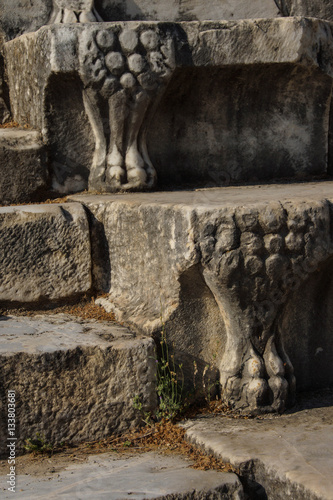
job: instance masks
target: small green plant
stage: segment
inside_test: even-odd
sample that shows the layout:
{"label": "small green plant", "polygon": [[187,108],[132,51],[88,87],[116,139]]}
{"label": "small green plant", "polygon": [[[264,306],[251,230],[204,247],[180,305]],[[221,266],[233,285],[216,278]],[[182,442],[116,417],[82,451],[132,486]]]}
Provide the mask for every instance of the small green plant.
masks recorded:
{"label": "small green plant", "polygon": [[32,453],[52,453],[54,446],[49,443],[45,440],[45,436],[43,436],[39,433],[37,433],[35,438],[27,438],[25,441],[24,449],[29,452]]}
{"label": "small green plant", "polygon": [[157,380],[158,408],[156,416],[159,419],[174,420],[176,416],[182,412],[184,408],[183,396],[184,380],[181,364],[177,365],[181,373],[182,381],[180,385],[178,382],[177,371],[174,356],[174,354],[170,354],[166,338],[164,324],[163,324],[160,343],[161,347],[161,355],[159,360],[157,360]]}
{"label": "small green plant", "polygon": [[143,405],[141,399],[139,395],[135,395],[133,399],[133,405],[134,409],[138,410],[142,415],[142,419],[145,424],[147,425],[151,425],[152,421],[151,414],[151,412],[147,412],[143,410]]}
{"label": "small green plant", "polygon": [[[174,354],[170,354],[168,345],[166,339],[164,325],[161,331],[160,346],[160,359],[156,359],[157,371],[157,381],[158,409],[153,417],[150,412],[144,412],[142,401],[140,395],[135,395],[133,399],[133,407],[142,414],[142,419],[146,425],[151,425],[155,422],[163,419],[172,421],[178,415],[182,412],[185,406],[183,399],[183,394],[184,380],[181,363],[177,367],[174,358]],[[181,384],[179,384],[177,373],[178,368],[181,375]]]}

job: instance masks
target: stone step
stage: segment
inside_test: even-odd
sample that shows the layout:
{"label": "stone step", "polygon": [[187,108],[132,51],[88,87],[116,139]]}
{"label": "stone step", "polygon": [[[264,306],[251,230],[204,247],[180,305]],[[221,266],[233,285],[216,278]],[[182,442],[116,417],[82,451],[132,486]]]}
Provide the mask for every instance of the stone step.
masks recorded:
{"label": "stone step", "polygon": [[24,130],[16,128],[0,128],[0,167],[1,171],[0,186],[0,203],[2,205],[35,201],[39,201],[44,193],[47,192],[49,176],[47,155],[45,146],[42,141],[41,135],[38,131],[32,130]]}
{"label": "stone step", "polygon": [[[108,281],[109,298],[107,302],[119,321],[126,321],[147,334],[159,334],[163,327],[171,346],[175,345],[177,364],[183,364],[185,381],[206,391],[219,380],[222,386],[222,396],[230,405],[243,411],[281,411],[294,400],[295,384],[302,390],[333,384],[332,313],[333,270],[332,266],[333,182],[318,182],[301,184],[236,187],[189,191],[104,195],[74,195],[71,200],[83,203],[92,214],[93,248],[99,240],[99,249],[92,248],[94,287],[101,290]],[[104,268],[99,253],[102,247],[107,252]]]}
{"label": "stone step", "polygon": [[[131,429],[140,424],[142,415],[132,407],[134,397],[139,396],[145,411],[151,411],[156,407],[155,376],[155,352],[153,339],[137,337],[126,328],[113,323],[84,320],[63,314],[30,316],[9,316],[0,318],[0,384],[1,398],[0,431],[1,455],[8,455],[7,443],[14,443],[16,451],[21,453],[26,439],[34,439],[38,433],[52,444],[63,442],[76,443],[95,440]],[[15,422],[8,424],[8,403],[15,411]]]}
{"label": "stone step", "polygon": [[81,204],[72,203],[67,205],[53,204],[1,207],[0,212],[0,300],[4,302],[32,302],[64,299],[77,296],[90,290],[91,286],[91,253],[89,227],[87,216]]}
{"label": "stone step", "polygon": [[301,184],[237,187],[180,192],[72,196],[72,203],[0,208],[1,241],[0,246],[0,301],[5,302],[30,302],[53,301],[77,296],[91,290],[110,293],[102,304],[114,311],[118,321],[126,321],[142,334],[159,336],[163,327],[176,351],[176,364],[183,364],[186,391],[198,387],[205,392],[221,383],[223,398],[236,409],[247,412],[283,411],[294,400],[296,383],[301,390],[325,386],[333,382],[332,312],[332,181]]}
{"label": "stone step", "polygon": [[[196,470],[189,468],[192,462],[180,456],[166,456],[152,452],[133,456],[124,456],[110,453],[90,456],[86,463],[69,464],[57,473],[40,475],[35,467],[36,472],[25,475],[20,475],[20,464],[17,465],[17,489],[20,499],[40,499],[44,498],[69,500],[76,498],[83,500],[88,500],[92,497],[98,500],[121,500],[127,498],[138,500],[170,499],[179,500],[185,499],[198,500],[210,499],[219,500],[244,500],[243,488],[236,474],[223,472]],[[12,498],[12,491],[3,491],[0,498],[7,499]],[[8,478],[0,475],[0,488],[6,489],[6,482]]]}
{"label": "stone step", "polygon": [[240,469],[240,476],[247,492],[252,493],[249,497],[258,500],[333,500],[333,394],[330,390],[330,395],[308,402],[302,410],[276,417],[269,416],[251,420],[237,420],[222,416],[200,417],[185,424],[187,440],[204,450]]}

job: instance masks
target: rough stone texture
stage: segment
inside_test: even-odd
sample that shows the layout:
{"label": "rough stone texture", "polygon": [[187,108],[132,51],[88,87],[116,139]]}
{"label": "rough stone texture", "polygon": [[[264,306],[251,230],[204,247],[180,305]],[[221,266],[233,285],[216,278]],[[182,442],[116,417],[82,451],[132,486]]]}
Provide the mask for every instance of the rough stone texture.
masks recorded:
{"label": "rough stone texture", "polygon": [[5,453],[8,434],[7,429],[7,391],[15,391],[16,407],[16,427],[17,446],[21,451],[26,438],[34,438],[38,432],[50,443],[90,441],[100,439],[114,432],[122,432],[139,424],[142,417],[140,413],[132,407],[134,395],[140,395],[144,410],[150,411],[156,406],[154,344],[153,339],[137,338],[126,328],[104,322],[86,321],[61,314],[46,316],[36,316],[32,318],[16,317],[1,317],[0,322],[0,392],[2,405],[0,423],[0,432],[1,454]]}
{"label": "rough stone texture", "polygon": [[331,0],[278,0],[283,15],[292,16],[309,16],[328,20],[333,22],[333,8]]}
{"label": "rough stone texture", "polygon": [[223,417],[199,418],[185,424],[187,440],[240,469],[240,474],[246,493],[252,492],[249,498],[276,500],[333,500],[333,460],[332,456],[333,438],[333,406],[323,406],[273,418],[246,420],[236,420]]}
{"label": "rough stone texture", "polygon": [[[182,358],[187,380],[192,380],[201,365],[198,383],[203,384],[201,376],[207,375],[206,365],[219,368],[223,398],[236,407],[254,411],[273,410],[282,411],[293,398],[295,391],[295,366],[302,387],[333,383],[333,354],[331,316],[316,323],[318,315],[330,310],[331,273],[333,249],[331,238],[332,210],[332,183],[328,183],[230,188],[182,192],[128,195],[73,196],[74,200],[83,202],[104,227],[104,237],[99,240],[104,249],[106,239],[109,255],[104,272],[109,274],[110,301],[118,319],[127,321],[146,332],[158,332],[163,322],[171,345],[174,341],[178,356]],[[305,296],[309,308],[305,313],[299,294],[301,288],[306,288]],[[203,382],[206,387],[215,381],[213,373]],[[103,273],[99,266],[93,276],[98,279]],[[103,281],[94,283],[100,289],[107,284],[103,276]],[[312,321],[303,329],[309,317]]]}
{"label": "rough stone texture", "polygon": [[[90,187],[108,190],[123,188],[144,188],[153,185],[155,168],[162,183],[183,184],[191,182],[218,185],[233,182],[284,177],[306,177],[310,175],[326,175],[328,167],[328,142],[332,73],[331,64],[333,47],[330,23],[310,19],[286,18],[278,19],[231,22],[147,23],[104,23],[103,27],[93,24],[57,25],[44,27],[36,33],[28,34],[5,44],[12,110],[15,119],[42,130],[44,139],[49,146],[53,173],[53,187],[61,192],[72,192],[86,188],[89,171],[96,172]],[[143,34],[155,31],[156,49],[144,45]],[[126,48],[131,33],[139,42],[133,47]],[[163,98],[162,91],[171,77]]]}
{"label": "rough stone texture", "polygon": [[7,39],[11,39],[23,33],[37,30],[43,25],[47,23],[51,13],[52,7],[52,0],[2,0],[0,8],[0,31],[3,31]]}
{"label": "rough stone texture", "polygon": [[[104,21],[143,20],[172,21],[183,21],[212,19],[216,20],[225,19],[260,18],[277,16],[279,11],[273,0],[253,0],[249,2],[245,0],[212,0],[208,3],[204,3],[198,0],[163,1],[165,0],[138,0],[134,2],[130,0],[96,0],[93,15],[99,20],[100,16]],[[79,12],[82,8],[90,13],[91,0],[56,0],[52,3],[52,0],[2,0],[0,14],[0,27],[9,39],[13,38],[25,32],[32,32],[51,21],[56,20],[59,12],[57,5],[68,8],[68,22],[77,22],[77,17],[72,17],[72,11]]]}
{"label": "rough stone texture", "polygon": [[[189,499],[194,500],[243,500],[244,496],[241,483],[235,474],[222,472],[195,470],[188,467],[193,464],[186,458],[179,456],[166,456],[152,452],[128,457],[113,453],[88,456],[88,462],[81,464],[71,464],[58,474],[49,475],[45,477],[30,475],[19,475],[17,479],[20,486],[20,498],[27,499],[33,495],[36,499],[43,496],[60,497],[66,499],[78,498],[88,500],[92,495],[99,500],[117,500],[130,497],[135,500],[185,500]],[[3,491],[2,499],[10,499],[10,492]],[[5,478],[0,475],[0,484]]]}
{"label": "rough stone texture", "polygon": [[90,241],[88,221],[83,207],[79,204],[62,205],[58,204],[45,205],[13,206],[0,209],[0,301],[34,302],[44,300],[55,300],[77,295],[88,291],[91,287],[91,266]]}
{"label": "rough stone texture", "polygon": [[116,0],[111,3],[110,0],[96,0],[95,3],[98,10],[105,21],[140,19],[148,19],[164,21],[188,21],[213,19],[211,20],[275,17],[278,15],[278,9],[273,0],[252,0],[251,2],[244,0],[211,0],[207,3],[197,0],[172,0],[168,2],[161,0],[136,0],[134,3],[127,0]]}
{"label": "rough stone texture", "polygon": [[0,129],[0,167],[1,171],[0,186],[0,204],[5,205],[11,203],[21,203],[33,201],[38,201],[42,195],[47,189],[49,176],[46,150],[39,132],[14,129],[7,129]]}

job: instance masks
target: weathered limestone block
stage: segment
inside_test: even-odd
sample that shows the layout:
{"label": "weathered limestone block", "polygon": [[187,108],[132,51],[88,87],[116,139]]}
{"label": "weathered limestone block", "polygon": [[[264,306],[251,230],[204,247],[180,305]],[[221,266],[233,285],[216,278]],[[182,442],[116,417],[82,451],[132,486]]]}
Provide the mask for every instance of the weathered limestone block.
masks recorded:
{"label": "weathered limestone block", "polygon": [[44,435],[47,442],[54,444],[62,442],[75,443],[100,439],[114,433],[123,432],[140,424],[141,414],[133,408],[133,397],[139,395],[145,411],[151,411],[156,407],[155,376],[155,353],[153,340],[149,338],[136,338],[127,328],[105,322],[79,319],[61,314],[29,318],[19,317],[1,317],[0,322],[0,431],[1,455],[7,451],[7,396],[8,391],[15,391],[16,407],[16,427],[17,446],[21,451],[27,438],[33,439],[37,433]]}
{"label": "weathered limestone block", "polygon": [[71,192],[85,188],[89,177],[89,188],[101,191],[113,191],[119,189],[146,189],[155,185],[156,167],[162,183],[180,184],[186,182],[219,184],[228,182],[323,175],[327,172],[329,114],[331,95],[333,41],[330,23],[311,19],[283,18],[279,19],[228,22],[148,23],[59,24],[45,27],[35,33],[25,35],[5,44],[13,116],[17,121],[29,123],[42,131],[45,142],[49,145],[53,172],[53,186],[61,192]]}
{"label": "weathered limestone block", "polygon": [[0,205],[38,201],[42,195],[47,189],[49,176],[46,150],[39,132],[15,129],[0,129],[0,169],[1,173],[0,182]]}
{"label": "weathered limestone block", "polygon": [[[320,310],[328,311],[331,305],[330,295],[324,294],[325,306],[318,304],[318,294],[321,288],[326,291],[330,290],[333,249],[331,238],[332,206],[331,183],[252,188],[229,188],[191,192],[156,193],[151,195],[73,196],[73,200],[82,201],[104,226],[109,252],[110,286],[110,302],[119,320],[130,322],[145,332],[155,333],[164,324],[170,344],[174,343],[179,357],[184,360],[189,374],[201,364],[215,366],[219,369],[223,398],[236,407],[248,410],[283,410],[295,394],[295,375],[291,359],[295,358],[301,387],[317,385],[316,378],[326,385],[333,382],[333,367],[332,323],[328,319],[315,328],[315,319]],[[298,329],[294,318],[301,319],[300,325],[306,325],[306,314],[297,298],[302,287],[307,287],[307,301],[311,317],[311,327]],[[311,375],[304,377],[304,372],[314,370]],[[302,352],[297,351],[301,341]]]}
{"label": "weathered limestone block", "polygon": [[91,264],[89,226],[87,218],[83,207],[79,204],[62,205],[58,204],[44,205],[13,206],[0,209],[0,301],[34,302],[45,300],[55,300],[78,295],[91,290]]}

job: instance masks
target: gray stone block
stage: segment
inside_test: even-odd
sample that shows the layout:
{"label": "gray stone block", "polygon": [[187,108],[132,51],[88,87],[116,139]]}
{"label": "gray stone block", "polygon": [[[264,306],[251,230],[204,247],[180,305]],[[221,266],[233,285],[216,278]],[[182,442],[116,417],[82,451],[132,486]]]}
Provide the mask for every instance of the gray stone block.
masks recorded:
{"label": "gray stone block", "polygon": [[1,399],[0,433],[1,453],[5,455],[8,435],[7,422],[8,391],[14,391],[16,403],[16,427],[15,431],[17,450],[21,452],[27,438],[33,439],[38,432],[51,444],[63,442],[76,443],[100,439],[114,433],[123,432],[139,424],[142,416],[133,406],[133,396],[140,395],[144,410],[153,410],[156,404],[155,381],[154,341],[148,338],[136,338],[126,327],[90,320],[85,321],[61,314],[29,318],[19,317],[1,317],[0,322],[0,389]]}
{"label": "gray stone block", "polygon": [[14,129],[0,129],[0,170],[1,174],[0,183],[0,204],[4,205],[9,204],[39,201],[47,192],[49,176],[46,148],[41,139],[40,133],[33,131]]}
{"label": "gray stone block", "polygon": [[[12,112],[17,121],[26,122],[42,132],[50,151],[54,188],[61,192],[75,192],[86,187],[90,171],[90,188],[99,190],[140,189],[152,187],[155,181],[155,169],[161,183],[181,186],[188,183],[210,185],[278,178],[306,178],[312,175],[326,175],[328,168],[328,153],[331,146],[328,142],[332,76],[331,64],[333,47],[330,24],[324,21],[296,18],[207,22],[157,23],[139,22],[131,26],[136,45],[135,61],[121,41],[128,31],[127,23],[79,24],[61,24],[44,27],[37,32],[25,35],[5,44]],[[142,31],[155,34],[157,48],[153,50],[140,39]],[[114,48],[102,48],[104,35]],[[98,70],[94,72],[90,62],[98,59]],[[121,65],[117,70],[114,58],[119,59]],[[131,145],[130,155],[127,150],[129,140]]]}
{"label": "gray stone block", "polygon": [[[20,486],[20,500],[29,500],[32,496],[37,497],[53,495],[68,500],[75,498],[82,500],[90,500],[92,493],[99,500],[116,500],[128,498],[135,500],[244,500],[242,485],[236,474],[223,472],[195,470],[189,466],[193,464],[188,459],[181,456],[163,455],[151,452],[127,457],[122,454],[114,454],[106,453],[98,455],[90,455],[86,463],[71,464],[58,474],[48,475],[43,477],[30,474],[26,475],[19,474],[16,481]],[[2,499],[7,500],[11,499],[12,492],[2,492]],[[0,480],[6,484],[7,477],[0,476]]]}
{"label": "gray stone block", "polygon": [[[129,322],[145,332],[158,333],[163,323],[170,344],[174,343],[178,359],[183,363],[186,380],[206,388],[214,384],[219,369],[223,398],[236,407],[248,411],[282,410],[294,399],[296,378],[301,389],[328,385],[333,382],[332,305],[332,262],[333,248],[331,236],[332,212],[332,182],[250,187],[132,195],[73,196],[73,200],[83,202],[104,227],[104,237],[99,240],[105,246],[106,239],[109,254],[104,271],[97,264],[97,269],[95,287],[105,289],[106,282],[105,274],[109,273],[110,303],[119,320]],[[307,307],[301,306],[305,299]]]}
{"label": "gray stone block", "polygon": [[62,205],[58,204],[34,205],[0,208],[0,301],[34,302],[46,300],[56,300],[76,296],[90,290],[91,286],[91,264],[89,226],[87,218],[83,207],[79,204]]}

